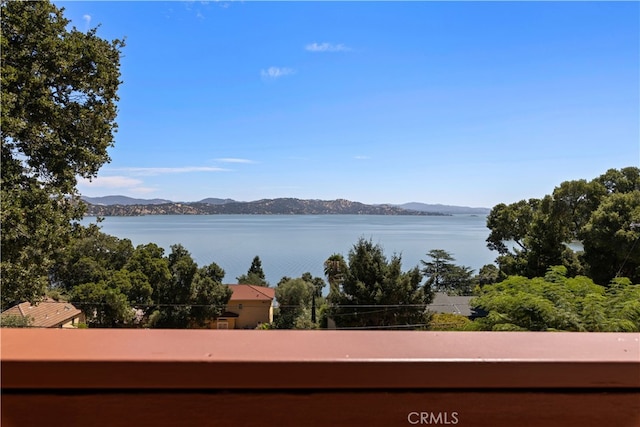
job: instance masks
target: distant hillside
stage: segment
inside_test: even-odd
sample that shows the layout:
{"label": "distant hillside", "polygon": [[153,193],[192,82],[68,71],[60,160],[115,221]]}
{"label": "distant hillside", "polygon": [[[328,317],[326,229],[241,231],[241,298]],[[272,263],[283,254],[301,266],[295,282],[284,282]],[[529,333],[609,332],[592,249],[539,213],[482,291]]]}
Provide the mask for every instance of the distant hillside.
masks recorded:
{"label": "distant hillside", "polygon": [[192,215],[205,214],[241,214],[274,215],[280,214],[299,215],[345,214],[358,215],[447,215],[442,213],[428,212],[421,212],[390,205],[368,205],[341,199],[329,201],[317,200],[306,200],[291,198],[281,198],[277,199],[267,199],[249,202],[241,202],[231,201],[220,204],[198,202],[186,203],[145,204],[127,205],[122,204],[109,206],[89,204],[87,214],[101,216],[169,215],[182,214]]}
{"label": "distant hillside", "polygon": [[467,214],[486,215],[490,213],[491,209],[480,207],[472,207],[456,206],[437,204],[428,204],[414,202],[402,204],[396,206],[406,209],[414,210],[422,212],[435,213],[458,214]]}
{"label": "distant hillside", "polygon": [[172,201],[164,199],[141,199],[133,198],[125,196],[117,195],[109,195],[111,196],[95,197],[91,197],[81,196],[82,200],[93,205],[154,205],[161,204],[172,203]]}
{"label": "distant hillside", "polygon": [[236,202],[235,200],[231,199],[208,198],[207,198],[206,199],[200,200],[198,203],[210,204],[217,205],[229,203]]}

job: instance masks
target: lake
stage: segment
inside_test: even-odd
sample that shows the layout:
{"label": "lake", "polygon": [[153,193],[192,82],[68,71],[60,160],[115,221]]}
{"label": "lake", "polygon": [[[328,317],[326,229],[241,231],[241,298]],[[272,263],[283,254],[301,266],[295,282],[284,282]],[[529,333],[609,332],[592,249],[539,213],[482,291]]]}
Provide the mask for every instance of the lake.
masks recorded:
{"label": "lake", "polygon": [[[283,276],[298,277],[306,271],[323,278],[323,262],[334,253],[342,253],[346,258],[351,247],[361,236],[382,246],[388,258],[394,253],[401,254],[405,271],[420,264],[420,260],[427,258],[426,253],[433,249],[444,249],[452,254],[457,264],[469,266],[477,272],[480,267],[493,262],[498,254],[487,249],[485,240],[489,234],[485,216],[464,215],[444,216],[379,216],[357,215],[156,215],[158,216],[107,217],[100,224],[105,233],[131,240],[134,246],[154,242],[169,252],[171,244],[180,243],[189,251],[200,267],[215,262],[226,271],[224,283],[234,283],[236,277],[247,272],[255,255],[260,257],[267,281],[274,287]],[[95,218],[87,217],[82,223],[95,222]]]}

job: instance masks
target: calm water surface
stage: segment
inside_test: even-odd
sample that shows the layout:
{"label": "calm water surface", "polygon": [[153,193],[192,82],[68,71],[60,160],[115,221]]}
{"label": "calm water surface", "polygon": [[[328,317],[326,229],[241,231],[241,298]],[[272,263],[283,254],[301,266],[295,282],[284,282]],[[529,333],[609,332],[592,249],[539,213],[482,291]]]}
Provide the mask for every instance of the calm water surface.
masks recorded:
{"label": "calm water surface", "polygon": [[[470,266],[476,273],[481,266],[493,262],[497,254],[488,250],[485,241],[489,233],[485,216],[459,215],[442,217],[434,216],[309,215],[160,215],[133,217],[106,217],[101,225],[104,232],[122,238],[128,238],[136,245],[154,242],[169,252],[171,244],[181,243],[190,252],[200,267],[215,262],[226,271],[225,283],[233,283],[239,275],[246,273],[254,256],[259,255],[268,281],[274,286],[283,276],[298,277],[307,271],[323,278],[323,262],[334,253],[342,253],[346,258],[350,248],[361,236],[382,245],[387,256],[397,253],[402,255],[403,269],[407,270],[419,264],[429,250],[443,249],[451,253],[458,264]],[[95,218],[86,218],[83,223],[95,222]]]}

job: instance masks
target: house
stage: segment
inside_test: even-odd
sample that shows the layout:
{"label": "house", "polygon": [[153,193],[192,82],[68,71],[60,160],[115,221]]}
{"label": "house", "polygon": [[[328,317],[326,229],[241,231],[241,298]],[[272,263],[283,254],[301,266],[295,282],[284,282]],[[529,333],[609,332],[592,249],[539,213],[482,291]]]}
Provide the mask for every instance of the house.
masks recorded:
{"label": "house", "polygon": [[436,313],[444,313],[461,315],[467,317],[472,320],[478,317],[486,316],[486,313],[482,310],[476,309],[470,306],[470,302],[473,296],[451,296],[442,292],[437,292],[434,296],[434,300],[427,307],[429,311]]}
{"label": "house", "polygon": [[33,305],[29,302],[24,302],[16,305],[2,312],[1,317],[14,316],[30,319],[29,326],[40,328],[73,328],[78,326],[78,324],[86,322],[84,314],[70,303],[47,300]]}
{"label": "house", "polygon": [[254,329],[264,323],[271,323],[273,320],[273,304],[275,297],[275,289],[273,288],[251,285],[239,284],[229,285],[233,293],[226,307],[225,311],[215,322],[212,326],[218,329]]}

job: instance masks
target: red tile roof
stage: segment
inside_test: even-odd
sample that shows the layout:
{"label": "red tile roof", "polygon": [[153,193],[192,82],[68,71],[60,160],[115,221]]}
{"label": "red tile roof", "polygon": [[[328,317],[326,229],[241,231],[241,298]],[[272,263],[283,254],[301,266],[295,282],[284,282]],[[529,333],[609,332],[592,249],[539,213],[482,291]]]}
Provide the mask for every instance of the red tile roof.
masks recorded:
{"label": "red tile roof", "polygon": [[240,284],[233,285],[228,285],[233,292],[230,301],[239,300],[247,300],[270,301],[275,298],[275,288],[264,287],[260,286]]}
{"label": "red tile roof", "polygon": [[80,316],[82,312],[69,303],[45,301],[32,306],[30,302],[24,302],[10,308],[2,312],[2,316],[10,316],[31,317],[31,321],[30,326],[35,327],[43,327],[45,328],[56,327],[69,321],[75,317]]}

